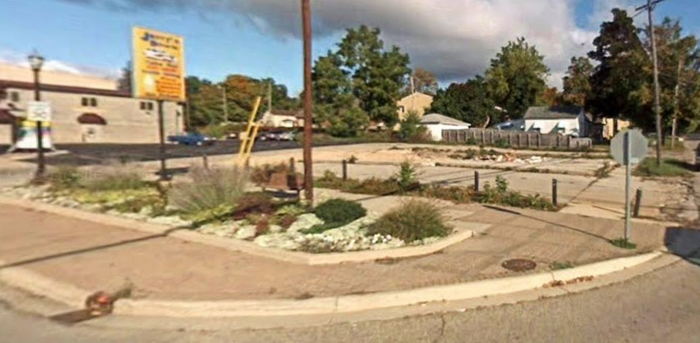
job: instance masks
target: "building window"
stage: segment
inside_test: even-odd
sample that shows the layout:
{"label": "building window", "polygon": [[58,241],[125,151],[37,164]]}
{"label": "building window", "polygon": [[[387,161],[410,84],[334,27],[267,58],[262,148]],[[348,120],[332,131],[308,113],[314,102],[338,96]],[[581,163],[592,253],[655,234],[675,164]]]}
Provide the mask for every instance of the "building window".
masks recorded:
{"label": "building window", "polygon": [[96,107],[98,106],[97,99],[93,97],[85,97],[81,98],[81,105],[84,107]]}
{"label": "building window", "polygon": [[10,92],[10,101],[15,102],[19,102],[20,100],[20,96],[19,92],[15,91],[11,91],[13,92]]}
{"label": "building window", "polygon": [[148,111],[152,111],[154,107],[154,106],[152,102],[146,102],[142,101],[141,103],[140,101],[140,109],[143,110]]}

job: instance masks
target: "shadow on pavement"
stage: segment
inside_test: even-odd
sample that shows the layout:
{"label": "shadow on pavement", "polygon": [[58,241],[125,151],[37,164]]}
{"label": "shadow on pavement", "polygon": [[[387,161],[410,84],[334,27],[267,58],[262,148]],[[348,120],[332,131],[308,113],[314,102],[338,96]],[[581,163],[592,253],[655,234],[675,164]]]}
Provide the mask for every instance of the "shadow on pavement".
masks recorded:
{"label": "shadow on pavement", "polygon": [[675,227],[667,228],[664,238],[664,244],[667,248],[669,252],[682,258],[696,265],[700,266],[700,230],[691,228]]}
{"label": "shadow on pavement", "polygon": [[126,245],[155,239],[168,237],[173,232],[181,230],[190,230],[190,227],[176,227],[166,230],[162,233],[145,236],[137,238],[124,240],[80,249],[62,252],[34,258],[27,259],[1,265],[0,266],[0,270],[8,268],[17,267],[49,260],[65,257],[87,253]]}

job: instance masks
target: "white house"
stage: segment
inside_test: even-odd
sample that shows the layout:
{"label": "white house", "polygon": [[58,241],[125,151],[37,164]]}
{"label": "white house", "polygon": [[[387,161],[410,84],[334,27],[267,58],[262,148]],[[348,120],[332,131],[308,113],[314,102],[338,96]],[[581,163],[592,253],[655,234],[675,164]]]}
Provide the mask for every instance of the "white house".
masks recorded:
{"label": "white house", "polygon": [[436,141],[442,140],[442,134],[443,130],[463,129],[467,129],[471,127],[471,124],[440,114],[433,113],[422,116],[424,117],[421,120],[421,125],[427,128],[430,133],[432,139]]}
{"label": "white house", "polygon": [[523,127],[525,131],[536,131],[544,134],[553,133],[559,133],[579,137],[588,137],[590,130],[590,122],[583,108],[576,106],[545,106],[541,107],[530,107],[523,117],[524,123]]}
{"label": "white house", "polygon": [[268,111],[263,114],[261,121],[265,126],[272,127],[282,127],[286,128],[303,127],[303,113],[299,111],[287,110],[273,110],[272,112]]}

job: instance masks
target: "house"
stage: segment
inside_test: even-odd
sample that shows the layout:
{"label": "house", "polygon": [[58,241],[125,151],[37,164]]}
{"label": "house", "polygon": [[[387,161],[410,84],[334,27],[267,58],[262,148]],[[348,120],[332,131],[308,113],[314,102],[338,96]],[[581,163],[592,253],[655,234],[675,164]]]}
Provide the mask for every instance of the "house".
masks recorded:
{"label": "house", "polygon": [[442,134],[443,130],[450,130],[467,129],[471,127],[471,124],[440,114],[432,113],[423,116],[421,120],[421,125],[427,128],[429,132],[432,139],[436,141],[442,140]]}
{"label": "house", "polygon": [[590,121],[583,108],[576,106],[543,106],[541,107],[530,107],[523,117],[524,123],[523,127],[525,131],[536,131],[544,134],[557,133],[579,137],[588,137],[590,130]]}
{"label": "house", "polygon": [[[68,143],[158,143],[159,139],[157,105],[155,101],[133,98],[130,93],[117,90],[115,81],[96,77],[51,71],[42,71],[42,82],[40,86],[42,101],[48,102],[52,109],[52,121],[44,124],[49,134],[48,139],[55,144]],[[27,68],[4,66],[12,73],[0,74],[0,145],[15,144],[23,132],[23,128],[32,127],[33,122],[25,121],[27,102],[34,100],[34,83],[29,81],[32,71]],[[164,135],[176,134],[184,129],[184,110],[182,104],[166,100],[163,104],[164,112]],[[19,72],[17,68],[23,69],[24,73]]]}
{"label": "house", "polygon": [[415,92],[397,101],[398,112],[397,113],[399,121],[403,121],[406,117],[408,113],[414,111],[421,117],[425,114],[425,112],[431,105],[433,101],[433,96],[419,92]]}
{"label": "house", "polygon": [[303,111],[291,110],[273,110],[271,111],[266,111],[261,118],[261,122],[264,126],[269,127],[279,127],[288,128],[303,127],[304,120],[304,116]]}

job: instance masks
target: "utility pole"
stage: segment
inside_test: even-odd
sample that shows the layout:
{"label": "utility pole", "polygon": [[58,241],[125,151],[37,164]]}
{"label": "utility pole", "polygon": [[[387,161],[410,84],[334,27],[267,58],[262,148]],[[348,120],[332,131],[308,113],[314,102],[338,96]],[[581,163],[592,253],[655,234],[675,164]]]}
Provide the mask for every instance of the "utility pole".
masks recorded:
{"label": "utility pole", "polygon": [[309,204],[313,205],[313,198],[314,194],[313,189],[312,152],[312,79],[311,75],[312,45],[311,12],[310,0],[301,0],[302,22],[303,42],[304,78],[304,94],[303,98],[304,110],[304,130],[303,149],[304,171],[304,179],[305,197]]}
{"label": "utility pole", "polygon": [[272,113],[272,81],[269,81],[268,84],[267,104],[267,111],[271,113]]}
{"label": "utility pole", "polygon": [[661,143],[662,135],[660,105],[660,89],[658,77],[658,60],[654,26],[653,23],[653,11],[656,5],[665,0],[647,0],[647,4],[643,6],[638,7],[636,11],[646,10],[648,15],[648,27],[650,32],[652,53],[654,84],[654,108],[656,120],[656,133],[657,137],[656,142],[656,157],[657,165],[661,165]]}
{"label": "utility pole", "polygon": [[228,114],[226,88],[225,84],[226,83],[222,84],[222,95],[223,107],[224,119],[224,123],[228,123]]}

